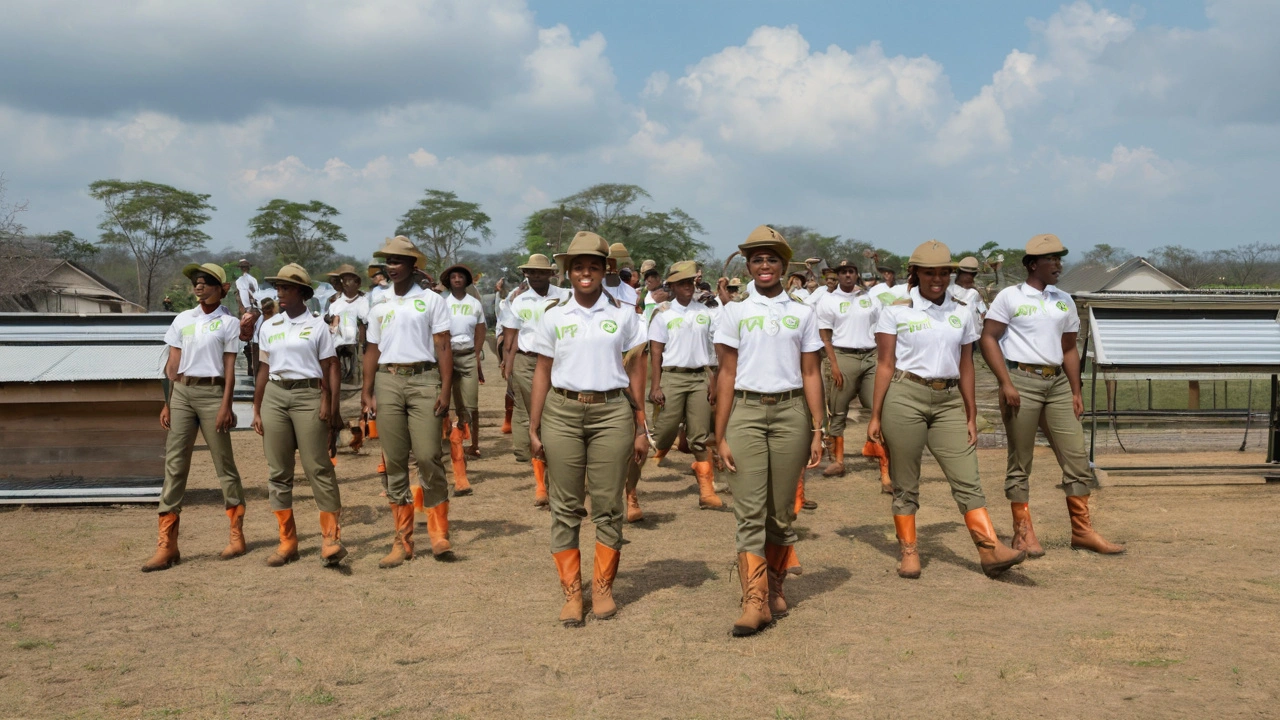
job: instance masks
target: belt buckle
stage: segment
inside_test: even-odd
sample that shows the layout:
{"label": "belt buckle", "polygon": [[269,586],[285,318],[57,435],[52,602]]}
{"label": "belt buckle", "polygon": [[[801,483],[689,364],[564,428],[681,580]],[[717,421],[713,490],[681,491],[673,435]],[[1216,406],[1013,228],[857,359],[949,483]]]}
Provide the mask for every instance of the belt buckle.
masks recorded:
{"label": "belt buckle", "polygon": [[948,387],[946,380],[934,380],[928,383],[933,390],[938,391],[946,390]]}
{"label": "belt buckle", "polygon": [[778,395],[761,395],[759,402],[763,405],[774,405],[778,404]]}
{"label": "belt buckle", "polygon": [[586,393],[582,392],[578,392],[578,401],[585,404],[596,404],[603,401],[596,398],[602,394],[592,392]]}

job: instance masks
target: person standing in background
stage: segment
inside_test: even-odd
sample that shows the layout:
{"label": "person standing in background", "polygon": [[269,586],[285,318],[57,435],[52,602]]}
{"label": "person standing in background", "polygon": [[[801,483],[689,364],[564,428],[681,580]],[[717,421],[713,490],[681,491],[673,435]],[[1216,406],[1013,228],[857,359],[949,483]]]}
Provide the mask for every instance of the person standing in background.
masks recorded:
{"label": "person standing in background", "polygon": [[351,384],[359,381],[359,349],[365,341],[369,310],[369,298],[360,290],[361,279],[354,267],[349,264],[344,264],[328,275],[331,281],[341,289],[340,294],[328,304],[325,320],[332,332],[343,383]]}
{"label": "person standing in background", "polygon": [[486,319],[480,301],[467,291],[473,285],[473,274],[467,266],[459,264],[445,269],[441,276],[448,290],[445,297],[451,320],[451,341],[454,360],[453,370],[452,403],[458,421],[450,431],[450,453],[455,484],[454,495],[469,495],[473,490],[468,482],[463,440],[469,436],[474,456],[478,458],[478,406],[480,354],[484,346],[486,331]]}

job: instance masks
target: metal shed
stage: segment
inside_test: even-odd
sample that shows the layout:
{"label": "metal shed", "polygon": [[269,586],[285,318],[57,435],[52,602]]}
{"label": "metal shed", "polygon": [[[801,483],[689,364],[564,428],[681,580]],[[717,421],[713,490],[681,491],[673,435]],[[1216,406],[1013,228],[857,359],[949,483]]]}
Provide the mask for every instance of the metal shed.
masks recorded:
{"label": "metal shed", "polygon": [[121,502],[157,502],[163,480],[164,434],[157,419],[164,402],[163,367],[167,352],[162,341],[173,314],[56,315],[31,313],[0,313],[0,503]]}

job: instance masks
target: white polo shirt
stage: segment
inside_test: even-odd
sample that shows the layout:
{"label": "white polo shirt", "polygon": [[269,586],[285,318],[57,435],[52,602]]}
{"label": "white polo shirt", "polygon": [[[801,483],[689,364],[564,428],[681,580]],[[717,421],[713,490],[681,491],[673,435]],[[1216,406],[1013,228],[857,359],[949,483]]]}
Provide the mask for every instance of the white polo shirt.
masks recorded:
{"label": "white polo shirt", "polygon": [[966,304],[977,316],[979,327],[981,327],[982,316],[986,313],[988,308],[977,288],[965,288],[952,284],[948,289],[952,296]]}
{"label": "white polo shirt", "polygon": [[241,314],[258,306],[255,296],[259,289],[257,280],[250,273],[242,273],[235,283]]}
{"label": "white polo shirt", "polygon": [[803,384],[801,372],[801,353],[816,352],[823,348],[813,309],[793,299],[783,292],[771,299],[755,292],[742,301],[728,303],[722,311],[713,342],[738,350],[735,389],[763,393],[779,393],[801,388]]}
{"label": "white polo shirt", "polygon": [[662,362],[662,367],[698,368],[715,365],[716,359],[713,344],[712,326],[713,314],[705,304],[691,300],[687,307],[675,300],[657,305],[648,327],[649,340],[664,343]]}
{"label": "white polo shirt", "polygon": [[1000,342],[1002,352],[1009,361],[1048,366],[1059,366],[1063,363],[1062,334],[1080,331],[1080,321],[1076,307],[1071,296],[1051,285],[1041,293],[1026,283],[1002,289],[987,312],[987,318],[1007,325],[1007,330]]}
{"label": "white polo shirt", "polygon": [[334,338],[323,318],[304,312],[296,318],[289,318],[287,313],[281,312],[263,324],[258,332],[260,361],[269,365],[269,378],[289,380],[318,379],[324,377],[320,361],[336,356]]}
{"label": "white polo shirt", "polygon": [[552,284],[548,286],[547,295],[540,295],[530,287],[517,297],[513,297],[518,290],[513,290],[508,297],[508,304],[505,317],[502,321],[504,328],[518,330],[518,350],[526,352],[535,352],[533,339],[539,322],[551,300],[563,300],[571,291]]}
{"label": "white polo shirt", "polygon": [[832,344],[837,348],[864,350],[875,348],[875,328],[883,307],[878,301],[872,299],[866,291],[855,288],[854,292],[846,293],[837,286],[836,290],[826,293],[816,307],[817,320],[819,330],[832,330]]}
{"label": "white polo shirt", "polygon": [[909,292],[910,304],[892,304],[881,311],[876,329],[876,334],[896,335],[896,369],[929,379],[958,379],[961,346],[977,341],[979,335],[974,314],[957,303],[948,293],[944,293],[942,304],[935,304],[922,298],[917,287]]}
{"label": "white polo shirt", "polygon": [[363,293],[359,293],[353,298],[349,298],[344,294],[340,294],[328,307],[327,315],[338,319],[337,326],[333,328],[334,342],[336,346],[352,345],[358,343],[358,323],[368,324],[369,306],[369,297]]}
{"label": "white polo shirt", "polygon": [[370,308],[385,301],[387,296],[392,290],[390,286],[382,286],[374,284],[371,288],[368,294],[368,301]]}
{"label": "white polo shirt", "polygon": [[406,364],[424,362],[437,362],[433,339],[434,334],[449,332],[450,326],[449,312],[443,299],[438,294],[423,289],[416,284],[411,284],[405,296],[397,296],[392,288],[384,293],[385,300],[370,310],[367,342],[379,345],[380,355],[379,362],[383,364]]}
{"label": "white polo shirt", "polygon": [[869,293],[871,297],[877,300],[884,306],[890,305],[898,300],[908,297],[908,289],[905,283],[896,284],[891,288],[886,283],[881,282],[870,289]]}
{"label": "white polo shirt", "polygon": [[634,310],[639,301],[639,296],[635,289],[628,284],[620,281],[618,286],[610,286],[604,283],[604,290],[621,303],[629,304]]}
{"label": "white polo shirt", "polygon": [[165,333],[165,344],[182,350],[178,373],[190,377],[220,377],[224,375],[223,357],[225,353],[237,354],[242,347],[239,337],[239,322],[225,307],[220,306],[207,315],[200,305],[178,314]]}
{"label": "white polo shirt", "polygon": [[815,308],[821,299],[827,295],[830,291],[824,284],[817,288],[804,299],[805,304]]}
{"label": "white polo shirt", "polygon": [[444,295],[450,313],[451,323],[450,329],[451,335],[451,345],[454,350],[469,350],[475,347],[474,338],[475,330],[478,325],[485,325],[485,317],[480,301],[466,293],[461,300],[456,299],[450,291]]}
{"label": "white polo shirt", "polygon": [[630,381],[623,365],[623,354],[647,341],[645,329],[633,306],[612,302],[603,292],[589,309],[582,307],[572,295],[545,311],[538,322],[533,340],[536,354],[552,357],[551,385],[556,388],[581,392],[603,392],[627,387]]}

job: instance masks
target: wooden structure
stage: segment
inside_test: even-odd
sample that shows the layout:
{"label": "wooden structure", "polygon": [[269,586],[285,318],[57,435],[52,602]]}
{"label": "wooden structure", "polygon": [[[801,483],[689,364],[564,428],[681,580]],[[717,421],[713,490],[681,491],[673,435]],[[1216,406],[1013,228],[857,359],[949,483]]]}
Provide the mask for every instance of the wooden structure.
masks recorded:
{"label": "wooden structure", "polygon": [[119,502],[156,502],[163,479],[165,432],[157,421],[164,401],[163,364],[168,352],[162,338],[173,316],[169,314],[135,314],[67,315],[25,314],[0,314],[0,503]]}
{"label": "wooden structure", "polygon": [[75,314],[108,313],[139,313],[145,311],[141,306],[126,299],[102,277],[85,267],[64,259],[10,254],[0,257],[0,276],[5,277],[6,282],[0,292],[0,312],[68,313]]}

